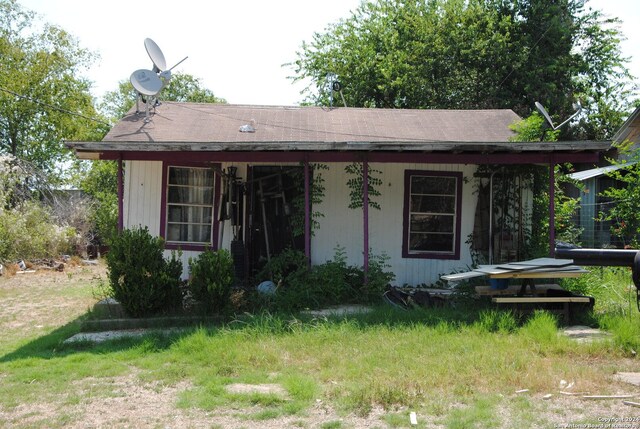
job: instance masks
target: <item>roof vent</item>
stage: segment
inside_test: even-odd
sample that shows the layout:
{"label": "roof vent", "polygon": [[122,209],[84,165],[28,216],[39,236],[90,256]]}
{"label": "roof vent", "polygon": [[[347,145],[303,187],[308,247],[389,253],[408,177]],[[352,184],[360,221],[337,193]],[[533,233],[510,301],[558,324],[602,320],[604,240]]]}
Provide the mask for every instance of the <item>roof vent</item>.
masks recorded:
{"label": "roof vent", "polygon": [[239,132],[248,133],[255,133],[256,131],[256,123],[255,119],[252,119],[250,124],[245,124],[241,126],[240,125]]}

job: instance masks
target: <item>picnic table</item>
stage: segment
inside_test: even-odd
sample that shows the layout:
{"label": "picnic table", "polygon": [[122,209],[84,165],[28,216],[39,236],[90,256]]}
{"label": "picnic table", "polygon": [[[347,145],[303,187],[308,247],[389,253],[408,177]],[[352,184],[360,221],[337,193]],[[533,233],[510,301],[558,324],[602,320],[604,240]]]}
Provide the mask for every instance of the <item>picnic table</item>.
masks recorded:
{"label": "picnic table", "polygon": [[[498,305],[511,305],[520,310],[526,306],[547,306],[547,304],[561,304],[564,317],[568,321],[571,316],[571,304],[575,303],[590,304],[593,298],[585,296],[577,296],[565,291],[558,285],[547,285],[538,292],[535,281],[542,279],[573,278],[581,276],[588,271],[573,264],[573,260],[567,259],[538,258],[530,260],[496,265],[482,265],[472,271],[441,276],[441,279],[448,281],[459,281],[476,277],[485,276],[491,279],[522,279],[520,287],[507,286],[503,289],[487,287],[480,287],[481,294],[492,295],[492,302]],[[543,289],[545,296],[540,296]]]}

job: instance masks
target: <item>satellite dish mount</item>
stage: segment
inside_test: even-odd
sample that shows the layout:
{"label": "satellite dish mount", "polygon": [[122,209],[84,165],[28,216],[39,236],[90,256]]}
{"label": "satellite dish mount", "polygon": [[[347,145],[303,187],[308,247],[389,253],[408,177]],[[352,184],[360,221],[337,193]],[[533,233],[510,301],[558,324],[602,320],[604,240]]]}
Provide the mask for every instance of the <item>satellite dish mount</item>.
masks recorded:
{"label": "satellite dish mount", "polygon": [[330,108],[333,108],[333,98],[334,92],[338,92],[342,99],[345,108],[347,105],[345,99],[342,92],[342,83],[338,79],[337,75],[333,73],[329,73],[327,76],[327,83],[329,94]]}
{"label": "satellite dish mount", "polygon": [[130,81],[137,93],[136,104],[136,113],[140,114],[139,105],[140,99],[146,104],[144,123],[150,122],[149,113],[150,107],[154,108],[159,105],[158,95],[166,85],[170,82],[171,76],[171,70],[180,64],[189,57],[186,57],[177,63],[172,68],[167,69],[165,57],[158,45],[151,38],[146,38],[144,41],[145,48],[153,64],[152,70],[140,69],[133,72],[130,77]]}

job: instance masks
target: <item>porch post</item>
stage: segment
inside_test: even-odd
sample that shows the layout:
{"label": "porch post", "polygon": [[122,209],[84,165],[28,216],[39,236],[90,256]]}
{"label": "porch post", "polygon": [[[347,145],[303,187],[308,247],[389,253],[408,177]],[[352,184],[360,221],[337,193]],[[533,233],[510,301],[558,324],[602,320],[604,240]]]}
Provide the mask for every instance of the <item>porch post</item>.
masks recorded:
{"label": "porch post", "polygon": [[311,201],[310,188],[310,168],[308,158],[305,158],[304,165],[304,187],[305,191],[304,200],[304,231],[305,253],[305,258],[306,256],[308,266],[310,266],[311,262],[310,245],[311,247],[311,214],[310,205]]}
{"label": "porch post", "polygon": [[550,158],[549,171],[549,230],[549,255],[553,258],[555,254],[555,160],[552,154]]}
{"label": "porch post", "polygon": [[363,230],[364,252],[364,263],[363,267],[364,275],[364,283],[367,284],[368,282],[369,254],[369,233],[368,216],[369,198],[368,191],[369,193],[368,184],[368,162],[366,158],[363,161]]}
{"label": "porch post", "polygon": [[118,157],[117,166],[117,187],[118,209],[118,222],[117,226],[118,232],[122,231],[124,226],[123,217],[123,164],[123,160],[122,153],[119,153]]}

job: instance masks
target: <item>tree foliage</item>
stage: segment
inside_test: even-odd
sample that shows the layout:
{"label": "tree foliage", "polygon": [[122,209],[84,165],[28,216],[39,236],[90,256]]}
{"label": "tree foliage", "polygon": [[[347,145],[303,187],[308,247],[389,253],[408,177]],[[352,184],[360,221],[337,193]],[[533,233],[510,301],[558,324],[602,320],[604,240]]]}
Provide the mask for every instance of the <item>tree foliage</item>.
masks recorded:
{"label": "tree foliage", "polygon": [[344,99],[349,106],[368,107],[468,109],[487,108],[509,108],[526,117],[533,111],[534,101],[539,101],[560,119],[573,113],[572,103],[581,98],[591,109],[580,124],[569,132],[581,138],[603,138],[612,134],[628,107],[625,101],[631,90],[629,73],[625,65],[627,60],[621,57],[619,43],[622,37],[616,26],[618,19],[606,19],[600,11],[586,10],[584,0],[562,0],[555,2],[536,0],[513,2],[497,0],[407,0],[375,0],[363,3],[350,17],[330,26],[322,33],[315,33],[311,42],[304,42],[293,64],[294,80],[309,80],[320,90],[316,92],[311,85],[303,92],[311,104],[328,104],[327,75],[334,72],[342,83]]}
{"label": "tree foliage", "polygon": [[71,159],[70,154],[63,144],[63,140],[94,139],[104,134],[106,126],[90,119],[96,116],[92,98],[89,92],[91,82],[78,76],[94,59],[93,53],[81,48],[73,37],[61,28],[47,24],[39,28],[36,24],[36,15],[30,11],[23,10],[16,0],[0,0],[0,55],[2,62],[0,69],[0,153],[9,154],[32,163],[45,172],[55,172],[65,159]]}
{"label": "tree foliage", "polygon": [[89,214],[90,220],[94,227],[94,236],[92,241],[97,244],[108,244],[116,237],[117,233],[118,206],[117,195],[117,163],[114,161],[97,161],[87,165],[83,165],[78,176],[77,182],[81,190],[92,199],[92,206]]}

